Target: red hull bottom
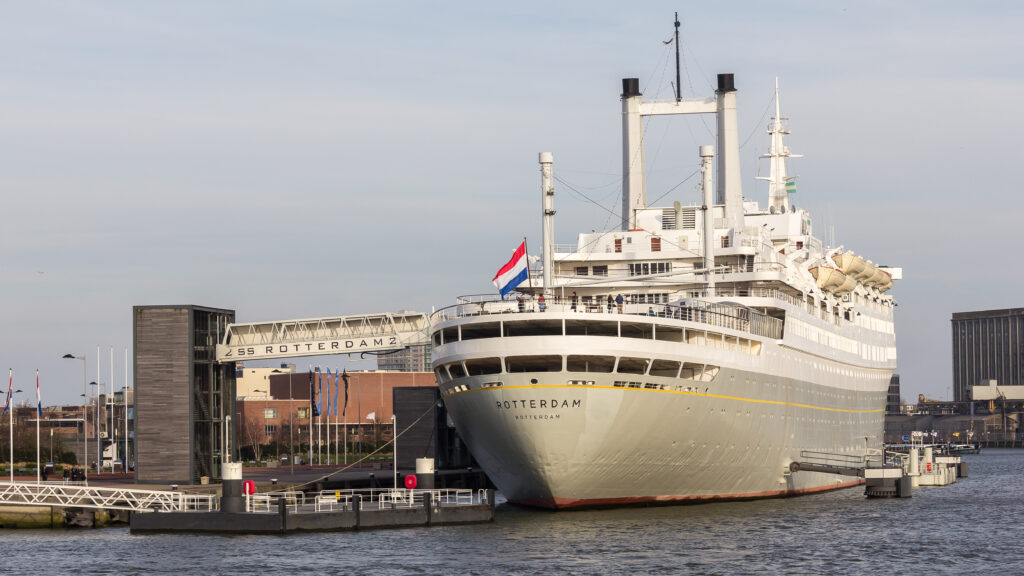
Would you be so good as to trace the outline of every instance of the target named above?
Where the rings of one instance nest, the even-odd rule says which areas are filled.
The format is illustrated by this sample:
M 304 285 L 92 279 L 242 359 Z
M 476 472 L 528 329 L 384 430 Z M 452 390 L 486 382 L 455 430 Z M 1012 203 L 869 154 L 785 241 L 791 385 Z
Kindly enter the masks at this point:
M 863 478 L 845 483 L 795 490 L 785 490 L 731 494 L 712 495 L 637 497 L 588 499 L 554 498 L 508 500 L 514 504 L 557 510 L 628 506 L 657 505 L 672 505 L 695 504 L 717 501 L 730 501 L 785 497 L 837 490 L 859 485 L 864 483 Z

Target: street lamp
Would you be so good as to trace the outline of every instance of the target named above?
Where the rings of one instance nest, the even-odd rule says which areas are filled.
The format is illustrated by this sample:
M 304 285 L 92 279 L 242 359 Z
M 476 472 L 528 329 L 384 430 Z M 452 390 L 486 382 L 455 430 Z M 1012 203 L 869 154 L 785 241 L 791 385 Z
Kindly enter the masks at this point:
M 66 354 L 61 358 L 66 359 L 75 359 L 83 361 L 83 418 L 82 435 L 84 440 L 83 459 L 83 465 L 87 462 L 88 456 L 88 437 L 86 427 L 87 429 L 87 413 L 86 402 L 88 389 L 87 386 L 87 378 L 86 374 L 87 366 L 86 358 L 84 355 L 80 357 L 70 354 Z
M 13 413 L 15 408 L 13 399 L 14 395 L 23 391 L 19 389 L 11 393 L 9 409 L 9 438 L 10 460 L 10 481 L 13 485 L 14 480 L 14 476 L 13 472 L 14 468 L 13 447 Z

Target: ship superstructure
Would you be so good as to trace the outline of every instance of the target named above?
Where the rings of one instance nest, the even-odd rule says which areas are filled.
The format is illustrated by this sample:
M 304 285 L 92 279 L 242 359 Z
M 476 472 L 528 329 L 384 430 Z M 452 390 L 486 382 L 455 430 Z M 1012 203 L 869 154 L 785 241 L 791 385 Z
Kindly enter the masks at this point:
M 886 391 L 896 360 L 892 297 L 887 292 L 901 270 L 879 266 L 843 248 L 827 247 L 813 235 L 811 216 L 788 201 L 796 182 L 786 171 L 785 125 L 776 91 L 776 113 L 770 125 L 768 209 L 741 196 L 735 91 L 732 74 L 721 74 L 714 98 L 645 102 L 636 79 L 623 79 L 623 198 L 621 231 L 580 234 L 574 247 L 553 245 L 552 154 L 541 153 L 544 245 L 543 271 L 521 287 L 518 298 L 466 297 L 432 316 L 433 367 L 451 418 L 478 461 L 510 501 L 554 508 L 639 502 L 762 497 L 822 490 L 848 485 L 850 480 L 815 472 L 789 473 L 789 464 L 813 454 L 860 456 L 881 445 Z M 648 207 L 644 179 L 642 118 L 649 115 L 715 114 L 718 128 L 717 146 L 700 146 L 702 204 Z

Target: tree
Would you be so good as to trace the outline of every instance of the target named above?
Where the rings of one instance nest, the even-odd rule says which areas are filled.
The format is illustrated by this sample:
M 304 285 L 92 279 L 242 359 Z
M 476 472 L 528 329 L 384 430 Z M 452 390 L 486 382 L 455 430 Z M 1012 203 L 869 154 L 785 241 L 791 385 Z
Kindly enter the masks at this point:
M 247 444 L 251 446 L 256 461 L 260 461 L 262 446 L 266 437 L 266 431 L 262 419 L 255 416 L 250 416 L 244 420 L 242 431 L 243 437 Z

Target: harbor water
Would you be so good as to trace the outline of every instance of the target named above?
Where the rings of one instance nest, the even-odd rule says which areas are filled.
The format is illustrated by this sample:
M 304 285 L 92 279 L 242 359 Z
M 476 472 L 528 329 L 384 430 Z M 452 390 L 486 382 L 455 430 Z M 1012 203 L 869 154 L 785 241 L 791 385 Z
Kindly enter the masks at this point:
M 770 574 L 903 574 L 1024 573 L 1024 553 L 1019 544 L 1024 528 L 1024 450 L 991 450 L 966 457 L 970 476 L 949 486 L 917 489 L 911 499 L 867 500 L 861 487 L 795 498 L 668 507 L 599 510 L 557 513 L 500 505 L 492 524 L 278 536 L 130 535 L 127 528 L 0 531 L 0 573 L 111 574 L 432 574 L 455 573 L 492 574 Z

